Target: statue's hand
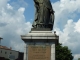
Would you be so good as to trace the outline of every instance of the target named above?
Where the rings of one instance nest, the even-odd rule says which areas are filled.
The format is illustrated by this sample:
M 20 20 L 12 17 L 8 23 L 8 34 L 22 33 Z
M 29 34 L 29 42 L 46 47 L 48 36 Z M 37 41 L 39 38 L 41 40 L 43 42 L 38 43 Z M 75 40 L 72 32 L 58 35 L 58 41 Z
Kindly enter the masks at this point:
M 53 14 L 54 14 L 54 12 L 51 8 L 50 12 Z

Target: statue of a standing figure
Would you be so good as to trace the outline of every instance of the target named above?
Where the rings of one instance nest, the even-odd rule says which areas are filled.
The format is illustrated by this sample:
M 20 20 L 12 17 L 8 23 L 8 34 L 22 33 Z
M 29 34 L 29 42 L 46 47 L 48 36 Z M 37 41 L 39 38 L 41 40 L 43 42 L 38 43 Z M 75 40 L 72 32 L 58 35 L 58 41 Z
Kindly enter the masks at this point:
M 52 8 L 52 6 L 50 2 L 50 0 L 34 0 L 35 5 L 36 9 L 35 18 L 32 26 L 34 27 L 32 28 L 50 28 L 52 30 L 54 22 L 54 12 Z

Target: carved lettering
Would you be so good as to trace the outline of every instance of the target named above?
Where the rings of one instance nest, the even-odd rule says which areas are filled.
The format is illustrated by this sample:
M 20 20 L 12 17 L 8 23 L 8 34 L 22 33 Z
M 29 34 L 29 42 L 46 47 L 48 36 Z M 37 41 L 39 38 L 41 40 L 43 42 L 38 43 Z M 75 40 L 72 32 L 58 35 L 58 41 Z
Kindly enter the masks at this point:
M 29 46 L 28 47 L 28 60 L 50 60 L 51 58 L 50 59 L 51 51 L 50 48 L 51 50 L 50 46 L 39 46 L 41 45 L 37 46 L 35 45 L 31 45 Z

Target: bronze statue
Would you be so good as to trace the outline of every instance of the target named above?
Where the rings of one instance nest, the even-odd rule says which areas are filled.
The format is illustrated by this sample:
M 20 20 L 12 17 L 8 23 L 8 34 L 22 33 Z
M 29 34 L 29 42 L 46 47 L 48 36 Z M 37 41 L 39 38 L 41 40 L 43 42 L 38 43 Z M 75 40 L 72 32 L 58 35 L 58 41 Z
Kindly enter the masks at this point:
M 54 12 L 52 8 L 52 6 L 50 2 L 50 0 L 34 0 L 35 5 L 36 9 L 35 18 L 32 26 L 34 27 L 32 28 L 50 28 L 52 30 L 54 22 Z

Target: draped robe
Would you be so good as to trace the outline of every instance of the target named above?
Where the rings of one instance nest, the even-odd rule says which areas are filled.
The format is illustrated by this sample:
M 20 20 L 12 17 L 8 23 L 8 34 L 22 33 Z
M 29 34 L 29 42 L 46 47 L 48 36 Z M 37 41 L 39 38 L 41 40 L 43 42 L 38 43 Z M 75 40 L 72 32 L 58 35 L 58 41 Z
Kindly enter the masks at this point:
M 36 9 L 35 18 L 35 19 L 32 26 L 34 27 L 38 27 L 36 26 L 38 25 L 42 25 L 41 26 L 37 26 L 39 27 L 42 28 L 40 27 L 47 28 L 52 28 L 53 27 L 54 19 L 54 12 L 52 8 L 51 4 L 49 0 L 34 0 Z M 50 25 L 50 26 L 49 27 L 49 25 Z

